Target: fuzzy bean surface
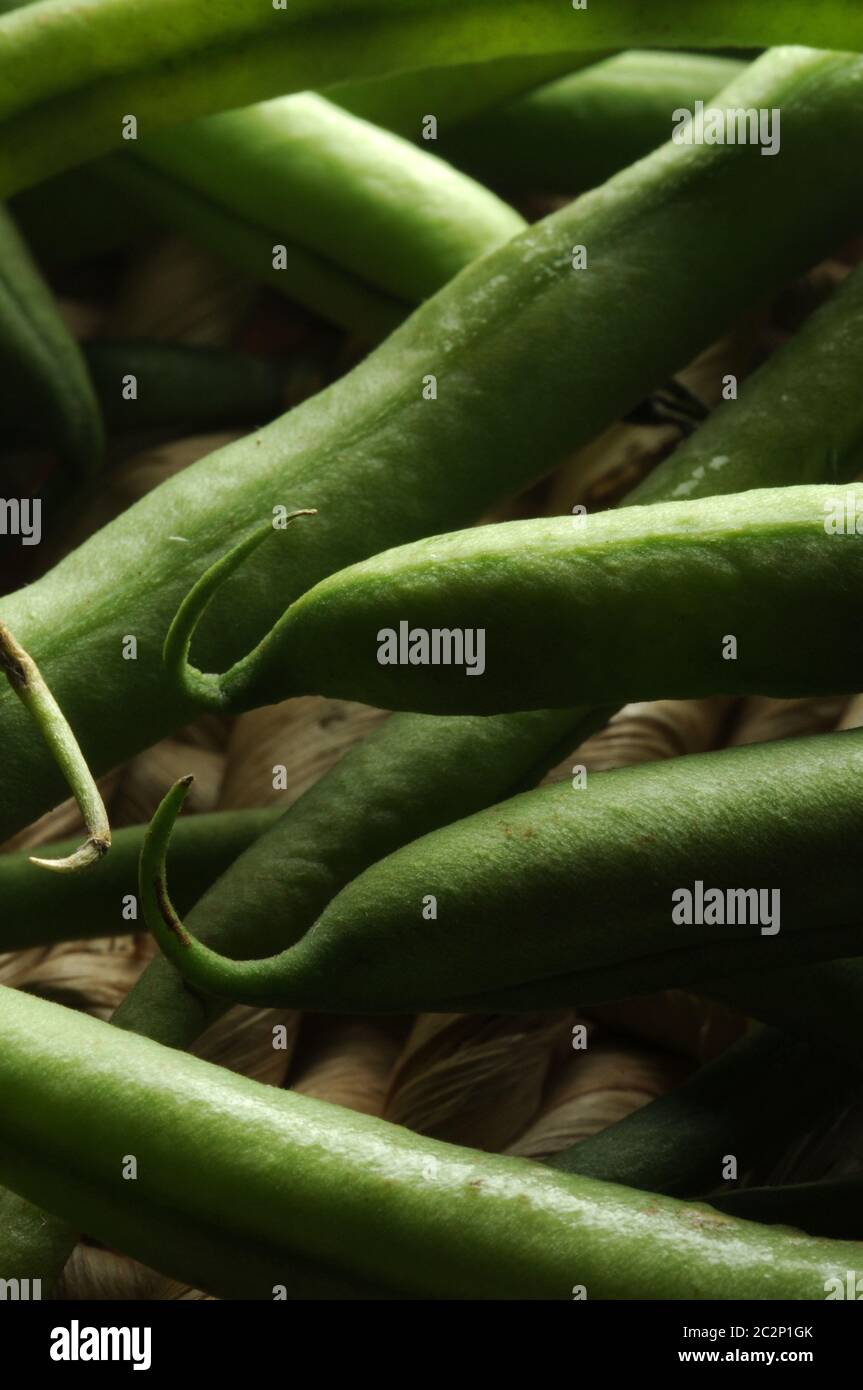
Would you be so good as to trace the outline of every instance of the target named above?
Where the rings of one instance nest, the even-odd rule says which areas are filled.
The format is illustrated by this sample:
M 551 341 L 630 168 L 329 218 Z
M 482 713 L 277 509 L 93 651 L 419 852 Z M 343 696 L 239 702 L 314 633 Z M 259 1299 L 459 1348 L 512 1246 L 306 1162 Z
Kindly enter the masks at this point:
M 296 695 L 316 694 L 368 703 L 379 707 L 435 714 L 490 714 L 565 706 L 576 700 L 605 705 L 651 699 L 756 694 L 781 698 L 855 691 L 863 687 L 863 656 L 846 637 L 853 626 L 863 584 L 863 485 L 763 489 L 722 497 L 639 506 L 587 516 L 534 519 L 465 530 L 390 550 L 329 577 L 296 601 L 258 648 L 219 678 L 182 665 L 177 669 L 189 692 L 214 708 L 236 712 Z M 316 520 L 300 518 L 290 536 Z M 172 645 L 174 660 L 181 657 L 179 638 Z
M 571 1299 L 574 1285 L 586 1285 L 589 1298 L 822 1298 L 826 1280 L 863 1268 L 863 1251 L 855 1243 L 812 1240 L 795 1232 L 734 1221 L 706 1208 L 552 1172 L 528 1161 L 491 1156 L 426 1139 L 382 1121 L 249 1080 L 27 995 L 3 989 L 0 1016 L 0 1176 L 19 1191 L 164 1272 L 227 1297 L 272 1298 L 275 1285 L 329 1297 L 340 1279 L 406 1297 Z M 138 1179 L 131 1183 L 122 1177 L 122 1154 L 138 1157 Z
M 336 1011 L 512 1011 L 572 1007 L 674 987 L 703 988 L 714 976 L 743 970 L 770 971 L 785 964 L 852 953 L 863 944 L 853 848 L 863 833 L 863 732 L 851 731 L 699 755 L 592 775 L 582 789 L 567 782 L 529 792 L 427 835 L 372 866 L 341 891 L 299 943 L 271 960 L 231 962 L 164 921 L 158 868 L 182 792 L 179 785 L 164 799 L 142 853 L 140 890 L 144 917 L 174 964 L 195 985 L 238 1001 Z M 704 891 L 762 890 L 758 916 L 748 920 L 752 903 L 735 902 L 728 918 L 692 908 L 688 922 L 680 911 L 680 890 L 696 895 L 699 883 Z

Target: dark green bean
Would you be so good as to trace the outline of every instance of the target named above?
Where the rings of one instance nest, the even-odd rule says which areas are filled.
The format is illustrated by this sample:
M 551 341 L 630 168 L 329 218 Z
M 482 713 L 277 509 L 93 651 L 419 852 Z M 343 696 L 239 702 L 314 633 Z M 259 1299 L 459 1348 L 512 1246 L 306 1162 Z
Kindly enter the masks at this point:
M 103 439 L 98 405 L 81 353 L 62 321 L 53 298 L 8 213 L 0 205 L 0 425 L 7 442 L 12 438 L 53 445 L 76 474 L 87 477 L 97 471 L 102 461 Z
M 791 1033 L 804 1034 L 815 1047 L 827 1047 L 840 1059 L 856 1066 L 863 1066 L 859 1021 L 863 1004 L 863 958 L 826 960 L 817 966 L 791 966 L 757 974 L 718 974 L 709 982 L 709 994 Z
M 462 168 L 507 189 L 573 193 L 600 183 L 669 138 L 673 110 L 694 108 L 697 99 L 706 103 L 741 71 L 741 65 L 733 60 L 698 54 L 632 51 L 616 55 L 581 72 L 571 73 L 444 131 L 439 146 L 441 153 Z
M 9 206 L 30 249 L 40 264 L 51 268 L 62 267 L 130 248 L 154 234 L 159 226 L 158 222 L 117 191 L 99 172 L 99 164 L 95 163 L 64 172 L 25 191 L 10 200 Z M 63 226 L 63 237 L 57 237 L 57 226 Z
M 337 895 L 298 944 L 270 960 L 231 961 L 192 938 L 172 911 L 163 880 L 170 828 L 188 788 L 188 778 L 169 791 L 153 820 L 141 857 L 140 890 L 143 916 L 171 961 L 194 986 L 241 1002 L 357 1012 L 421 1010 L 514 1011 L 591 1004 L 674 986 L 703 988 L 714 976 L 733 971 L 761 971 L 863 949 L 857 888 L 848 853 L 863 831 L 863 731 L 856 730 L 712 753 L 592 775 L 582 790 L 563 783 L 527 793 L 425 836 L 366 870 Z M 755 892 L 757 915 L 751 902 L 725 895 Z M 713 892 L 723 901 L 721 913 L 709 903 Z
M 142 340 L 94 339 L 85 346 L 84 353 L 107 426 L 113 431 L 181 428 L 189 433 L 222 427 L 267 422 L 284 410 L 284 395 L 278 363 L 230 350 Z M 130 378 L 134 378 L 134 396 L 130 396 Z
M 567 73 L 591 67 L 606 56 L 600 52 L 580 54 L 572 53 L 514 54 L 488 61 L 392 72 L 382 77 L 338 83 L 325 89 L 326 97 L 356 115 L 410 139 L 421 140 L 426 118 L 434 114 L 438 119 L 438 141 L 427 144 L 438 153 L 446 143 L 448 134 L 482 112 L 507 106 L 509 102 Z
M 603 1131 L 551 1157 L 548 1165 L 559 1170 L 680 1197 L 700 1196 L 718 1186 L 724 1154 L 734 1155 L 742 1173 L 770 1155 L 779 1157 L 788 1139 L 860 1085 L 860 1072 L 806 1042 L 788 1037 L 775 1029 L 755 1029 L 676 1088 Z
M 0 855 L 0 952 L 12 951 L 55 942 L 125 934 L 142 929 L 137 917 L 137 867 L 145 826 L 133 826 L 114 831 L 111 852 L 86 874 L 61 881 L 34 868 L 26 851 Z M 238 812 L 221 812 L 185 817 L 178 821 L 176 851 L 178 901 L 188 910 L 233 860 L 275 823 L 278 812 L 271 808 Z M 78 842 L 66 839 L 40 848 L 40 854 L 57 859 L 69 856 Z
M 422 722 L 395 716 L 369 735 L 299 799 L 274 828 L 241 857 L 236 872 L 223 875 L 192 914 L 189 926 L 200 928 L 210 944 L 238 954 L 266 954 L 301 936 L 343 886 L 369 866 L 414 838 L 510 794 L 518 782 L 533 783 L 553 757 L 548 713 L 468 720 L 428 719 Z M 155 958 L 114 1016 L 117 1025 L 150 1035 L 174 1047 L 187 1047 L 202 1029 L 224 1009 L 221 1001 L 186 990 L 180 975 L 161 957 Z M 558 712 L 561 754 L 570 746 L 574 725 L 573 711 Z M 584 737 L 604 722 L 608 712 L 584 712 Z M 501 718 L 507 719 L 505 753 L 501 758 Z M 447 760 L 446 776 L 439 775 L 439 760 Z M 459 760 L 450 762 L 454 738 Z M 471 738 L 462 737 L 470 723 Z

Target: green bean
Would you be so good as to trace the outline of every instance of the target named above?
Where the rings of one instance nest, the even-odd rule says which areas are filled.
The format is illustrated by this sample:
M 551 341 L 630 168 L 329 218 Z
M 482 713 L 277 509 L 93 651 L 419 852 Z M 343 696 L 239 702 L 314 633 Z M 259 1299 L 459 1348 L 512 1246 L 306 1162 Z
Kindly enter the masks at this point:
M 396 326 L 418 302 L 442 287 L 471 259 L 507 241 L 526 225 L 520 215 L 489 191 L 425 151 L 346 112 L 323 98 L 306 92 L 187 124 L 182 130 L 141 140 L 140 154 L 104 161 L 98 169 L 148 209 L 250 274 L 346 327 L 379 337 Z M 277 268 L 273 263 L 276 245 L 285 249 Z
M 140 431 L 150 429 L 180 428 L 192 432 L 271 420 L 283 410 L 284 398 L 278 363 L 226 349 L 142 340 L 93 339 L 83 350 L 106 423 L 111 431 Z M 134 396 L 129 395 L 129 377 L 134 378 Z
M 846 635 L 853 625 L 863 581 L 863 484 L 766 489 L 727 496 L 633 507 L 588 517 L 536 519 L 470 529 L 398 547 L 330 576 L 299 598 L 255 650 L 224 674 L 203 673 L 187 662 L 192 633 L 215 591 L 273 528 L 270 522 L 209 569 L 184 601 L 166 640 L 165 661 L 189 696 L 209 708 L 235 712 L 311 692 L 394 709 L 443 714 L 484 714 L 565 706 L 574 696 L 605 705 L 633 700 L 755 694 L 788 697 L 857 691 L 863 684 L 863 662 Z M 790 641 L 780 619 L 789 609 L 808 637 L 805 646 Z
M 100 532 L 37 583 L 5 600 L 6 621 L 36 651 L 97 775 L 184 722 L 191 704 L 172 690 L 159 654 L 171 616 L 196 576 L 275 506 L 319 506 L 320 516 L 294 537 L 289 575 L 279 553 L 256 557 L 244 573 L 244 583 L 223 592 L 200 655 L 217 670 L 249 648 L 298 594 L 329 572 L 399 542 L 462 525 L 594 436 L 713 337 L 751 298 L 753 281 L 763 294 L 809 263 L 858 221 L 863 192 L 844 154 L 854 127 L 862 60 L 797 50 L 768 54 L 725 94 L 730 102 L 783 107 L 783 159 L 762 161 L 749 146 L 668 146 L 463 271 L 345 379 L 264 430 L 182 472 Z M 33 737 L 0 695 L 0 714 L 10 750 L 0 795 L 0 835 L 9 835 L 58 798 L 59 788 Z M 750 218 L 758 207 L 758 235 L 747 238 L 719 280 L 714 266 L 743 216 Z M 596 274 L 571 269 L 573 242 L 594 246 Z M 537 340 L 568 344 L 550 355 L 537 379 L 534 355 Z M 423 377 L 437 376 L 437 400 L 423 400 Z M 122 638 L 137 638 L 137 660 L 123 659 Z M 645 291 L 633 300 L 625 290 L 635 272 Z M 820 197 L 813 198 L 808 177 L 818 168 Z
M 834 1055 L 857 1066 L 863 1065 L 859 1022 L 863 1000 L 863 958 L 826 960 L 817 966 L 791 966 L 752 976 L 748 974 L 718 975 L 709 982 L 709 994 L 789 1032 L 804 1034 L 814 1046 L 830 1048 Z
M 269 237 L 250 223 L 198 195 L 178 181 L 169 179 L 140 161 L 114 159 L 109 170 L 106 164 L 96 166 L 102 178 L 112 183 L 117 191 L 143 208 L 150 207 L 164 225 L 171 225 L 197 244 L 205 245 L 227 264 L 268 287 L 299 300 L 329 322 L 339 324 L 374 342 L 381 340 L 406 317 L 406 309 L 397 300 L 354 279 L 302 247 L 285 244 L 284 269 L 274 269 L 273 248 L 279 238 L 276 231 Z
M 119 935 L 140 930 L 137 914 L 137 867 L 145 826 L 133 826 L 114 831 L 111 852 L 87 874 L 60 881 L 35 869 L 25 851 L 0 855 L 0 953 L 56 942 Z M 178 900 L 187 911 L 233 860 L 272 826 L 278 815 L 273 808 L 252 811 L 221 812 L 185 817 L 178 822 L 176 847 Z M 42 853 L 57 859 L 71 855 L 76 842 L 66 840 L 43 847 Z
M 791 1135 L 804 1131 L 818 1116 L 847 1097 L 859 1085 L 860 1071 L 838 1063 L 818 1048 L 773 1029 L 760 1028 L 751 1032 L 676 1088 L 595 1135 L 551 1157 L 548 1165 L 558 1170 L 679 1197 L 699 1196 L 718 1186 L 723 1155 L 733 1154 L 743 1172 L 770 1155 L 778 1157 Z
M 29 857 L 32 864 L 62 874 L 71 873 L 94 864 L 107 853 L 111 845 L 111 832 L 106 810 L 99 791 L 67 720 L 32 657 L 24 650 L 4 623 L 0 622 L 0 669 L 6 677 L 9 687 L 31 719 L 75 797 L 88 833 L 85 843 L 71 853 L 60 858 Z
M 23 437 L 29 441 L 53 444 L 76 474 L 87 476 L 99 469 L 103 448 L 102 427 L 97 403 L 81 353 L 62 322 L 53 299 L 8 213 L 0 206 L 0 413 L 4 435 Z
M 860 1178 L 777 1186 L 716 1189 L 725 1158 L 731 1154 L 742 1172 L 781 1156 L 792 1135 L 799 1134 L 859 1089 L 859 1047 L 849 1055 L 858 1069 L 825 1054 L 823 1037 L 816 1047 L 771 1029 L 756 1029 L 673 1090 L 614 1125 L 550 1158 L 549 1166 L 561 1171 L 670 1195 L 696 1197 L 729 1214 L 751 1220 L 792 1225 L 818 1236 L 859 1239 L 863 1233 L 859 1220 Z M 808 971 L 814 978 L 836 966 L 833 962 Z
M 423 138 L 424 123 L 430 114 L 438 119 L 437 143 L 428 142 L 437 153 L 446 143 L 446 133 L 466 123 L 483 112 L 500 107 L 564 74 L 590 67 L 605 57 L 602 53 L 577 53 L 511 54 L 491 61 L 451 64 L 441 67 L 392 72 L 383 77 L 338 83 L 325 89 L 324 96 L 354 114 L 407 138 L 417 140 Z
M 406 136 L 418 137 L 427 113 L 439 113 L 441 136 L 424 149 L 449 155 L 489 176 L 501 160 L 510 178 L 533 187 L 583 187 L 607 177 L 667 139 L 670 110 L 716 92 L 741 66 L 723 58 L 646 52 L 619 55 L 501 107 L 500 101 L 573 65 L 574 58 L 513 59 L 428 72 L 396 74 L 386 79 L 328 89 L 329 102 L 303 95 L 208 119 L 142 142 L 140 153 L 100 162 L 23 194 L 14 203 L 28 236 L 50 260 L 69 259 L 140 236 L 140 222 L 125 200 L 111 195 L 111 183 L 138 201 L 141 214 L 151 220 L 155 211 L 261 280 L 361 329 L 379 331 L 400 320 L 400 300 L 344 280 L 343 257 L 356 254 L 356 234 L 346 242 L 336 231 L 344 217 L 377 211 L 386 169 L 393 178 L 387 195 L 389 216 L 398 232 L 407 215 L 411 256 L 406 257 L 404 237 L 377 238 L 378 284 L 386 283 L 393 260 L 409 281 L 408 303 L 417 299 L 416 281 L 438 269 L 441 255 L 467 220 L 468 231 L 498 233 L 491 196 L 482 197 L 438 161 L 405 158 L 405 151 L 377 133 L 372 147 L 362 152 L 363 127 L 345 115 L 340 123 L 331 102 Z M 291 155 L 311 134 L 339 160 L 323 191 L 337 206 L 329 213 L 308 177 L 299 189 Z M 272 270 L 272 244 L 291 213 L 305 233 L 333 230 L 329 264 L 320 262 L 320 246 L 288 246 L 286 269 Z M 417 248 L 417 196 L 428 221 L 419 231 L 439 225 L 441 249 L 427 239 Z M 370 202 L 362 175 L 373 154 L 374 196 Z M 254 178 L 255 198 L 246 197 L 233 169 L 246 181 Z M 265 217 L 261 193 L 270 205 L 276 193 L 278 216 Z M 465 126 L 465 118 L 478 108 L 494 110 Z M 63 218 L 64 236 L 56 239 L 57 214 Z M 439 185 L 441 193 L 429 209 L 430 192 Z M 359 264 L 365 277 L 370 266 L 365 254 Z M 271 137 L 280 133 L 277 161 Z M 268 148 L 261 150 L 261 136 L 269 134 Z
M 578 1285 L 592 1298 L 821 1297 L 828 1282 L 862 1266 L 854 1244 L 816 1240 L 715 1215 L 706 1208 L 655 1196 L 646 1209 L 643 1193 L 425 1139 L 374 1118 L 256 1083 L 19 992 L 3 990 L 0 1017 L 0 1176 L 18 1191 L 161 1271 L 228 1297 L 272 1298 L 280 1286 L 303 1291 L 303 1265 L 321 1281 L 352 1281 L 403 1297 L 571 1299 Z M 138 1160 L 134 1184 L 123 1175 L 123 1155 Z M 62 1037 L 63 1065 L 57 1065 L 57 1037 Z
M 257 0 L 237 0 L 204 10 L 192 0 L 92 0 L 42 0 L 0 20 L 0 197 L 121 143 L 126 112 L 153 129 L 289 92 L 392 71 L 511 56 L 594 52 L 667 43 L 672 23 L 676 45 L 690 47 L 765 46 L 789 41 L 845 50 L 863 48 L 863 18 L 853 0 L 824 0 L 815 8 L 804 0 L 788 0 L 754 9 L 748 0 L 726 0 L 710 7 L 690 6 L 684 11 L 672 0 L 662 0 L 648 8 L 637 0 L 577 12 L 555 0 L 519 0 L 494 10 L 480 0 L 437 0 L 408 12 L 394 0 L 294 1 L 279 12 Z
M 616 55 L 583 71 L 571 73 L 444 131 L 439 146 L 441 154 L 479 177 L 505 188 L 570 193 L 597 185 L 669 138 L 671 113 L 679 108 L 693 109 L 698 99 L 706 103 L 741 71 L 741 65 L 729 59 L 697 54 L 631 51 Z
M 586 1005 L 669 987 L 702 987 L 719 973 L 758 970 L 845 954 L 863 945 L 854 878 L 847 853 L 863 826 L 863 731 L 851 731 L 701 755 L 593 775 L 582 792 L 565 783 L 527 793 L 425 836 L 369 868 L 338 894 L 299 943 L 269 960 L 230 961 L 191 937 L 171 907 L 165 884 L 165 856 L 170 830 L 191 779 L 179 781 L 158 808 L 141 852 L 141 912 L 168 957 L 190 984 L 247 1003 L 361 1012 L 420 1010 L 512 1011 Z M 725 894 L 732 891 L 760 891 L 758 917 L 738 922 L 734 898 L 725 921 Z M 711 892 L 724 900 L 721 913 L 709 905 Z M 690 893 L 688 919 L 681 894 Z

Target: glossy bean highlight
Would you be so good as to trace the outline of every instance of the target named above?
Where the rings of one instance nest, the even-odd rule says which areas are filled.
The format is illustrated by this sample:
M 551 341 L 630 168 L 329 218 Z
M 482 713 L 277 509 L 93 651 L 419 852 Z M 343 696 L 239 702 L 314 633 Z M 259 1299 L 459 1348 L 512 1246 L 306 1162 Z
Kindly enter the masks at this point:
M 294 1296 L 329 1297 L 340 1284 L 402 1297 L 572 1299 L 574 1285 L 585 1285 L 590 1298 L 653 1297 L 677 1298 L 822 1297 L 826 1280 L 863 1267 L 858 1247 L 736 1221 L 702 1207 L 656 1196 L 645 1211 L 644 1195 L 622 1187 L 558 1174 L 524 1160 L 487 1155 L 417 1136 L 383 1121 L 254 1082 L 24 994 L 2 989 L 0 1072 L 0 1175 L 22 1193 L 160 1271 L 227 1297 L 271 1298 L 280 1286 Z M 117 1155 L 133 1152 L 140 1162 L 136 1183 L 124 1181 Z

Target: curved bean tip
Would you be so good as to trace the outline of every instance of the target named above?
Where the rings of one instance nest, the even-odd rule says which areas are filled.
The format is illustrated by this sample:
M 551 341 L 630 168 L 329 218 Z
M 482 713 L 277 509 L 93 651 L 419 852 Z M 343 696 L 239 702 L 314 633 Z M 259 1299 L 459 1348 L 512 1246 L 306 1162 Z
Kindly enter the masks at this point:
M 182 602 L 169 628 L 163 647 L 163 661 L 169 674 L 188 697 L 203 707 L 224 712 L 233 712 L 234 700 L 226 687 L 239 666 L 250 665 L 248 657 L 223 674 L 207 673 L 194 666 L 190 659 L 190 648 L 196 629 L 216 592 L 248 557 L 259 548 L 276 527 L 273 519 L 269 520 L 241 540 L 202 574 Z M 284 529 L 298 518 L 318 515 L 317 508 L 301 508 L 285 516 Z M 255 652 L 267 641 L 266 637 Z M 254 673 L 253 661 L 250 675 Z

